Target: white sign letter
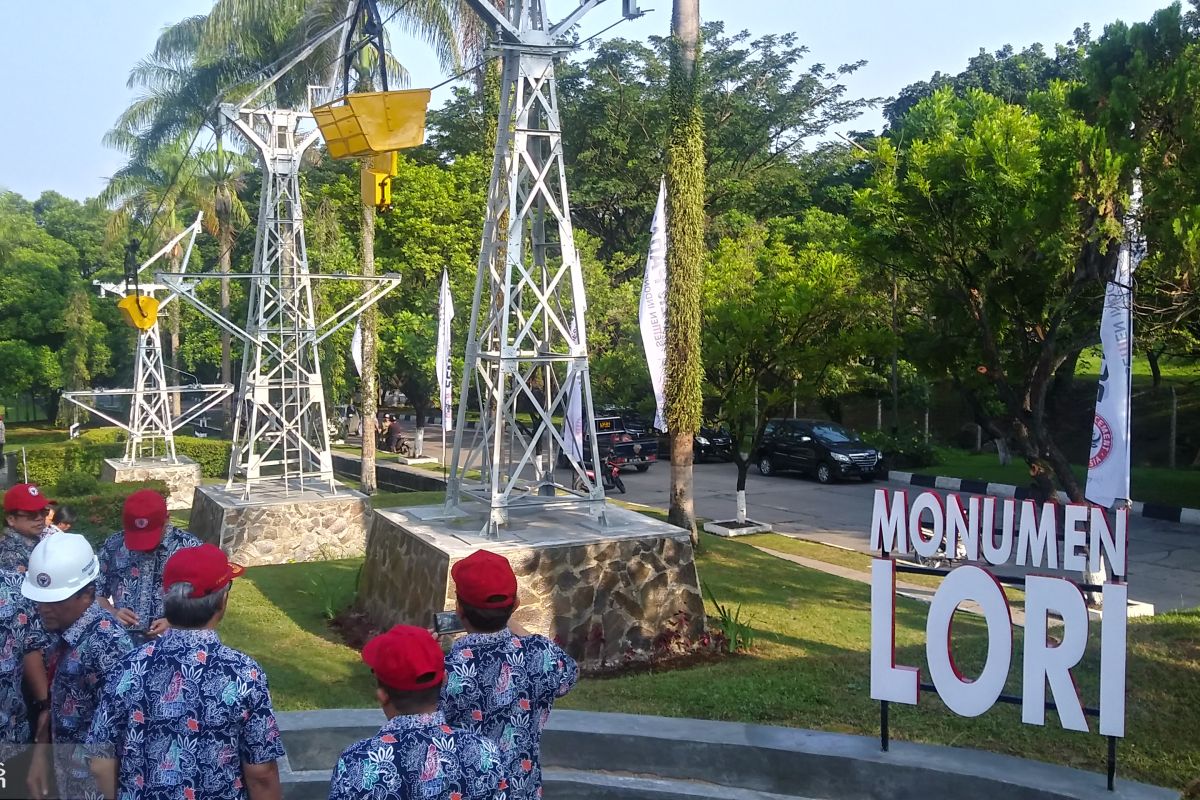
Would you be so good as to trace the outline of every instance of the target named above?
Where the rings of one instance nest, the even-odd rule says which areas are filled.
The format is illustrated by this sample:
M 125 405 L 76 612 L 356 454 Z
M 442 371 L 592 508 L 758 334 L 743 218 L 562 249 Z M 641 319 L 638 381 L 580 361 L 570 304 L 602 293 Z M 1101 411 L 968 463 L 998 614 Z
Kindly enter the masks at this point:
M 1045 697 L 1047 680 L 1062 725 L 1065 729 L 1088 732 L 1081 702 L 1070 672 L 1083 656 L 1088 636 L 1088 618 L 1084 597 L 1075 585 L 1064 579 L 1029 575 L 1026 584 L 1026 619 L 1024 651 L 1022 721 L 1027 724 L 1045 725 Z M 1047 618 L 1051 609 L 1062 617 L 1061 644 L 1050 647 L 1047 640 Z
M 919 670 L 912 667 L 896 667 L 894 650 L 895 634 L 894 606 L 895 598 L 895 577 L 894 564 L 890 559 L 872 559 L 871 620 L 871 698 L 913 705 L 918 702 Z
M 888 501 L 889 492 L 885 489 L 876 489 L 874 495 L 874 503 L 872 515 L 870 547 L 874 551 L 905 554 L 909 552 L 906 522 L 908 510 L 907 494 L 904 490 L 893 493 L 890 508 Z
M 1007 599 L 1000 585 L 992 575 L 979 567 L 967 565 L 952 570 L 934 594 L 927 620 L 927 655 L 930 673 L 939 696 L 950 710 L 962 716 L 970 717 L 979 716 L 992 707 L 1003 690 L 1011 663 L 1012 636 L 1011 629 L 1012 621 Z M 988 632 L 988 650 L 984 667 L 977 680 L 964 679 L 954 662 L 950 639 L 953 616 L 959 604 L 974 599 L 984 614 Z
M 1123 737 L 1125 717 L 1126 660 L 1127 607 L 1128 599 L 1127 584 L 1108 584 L 1103 587 L 1103 613 L 1101 626 L 1100 699 L 1099 731 L 1101 735 Z

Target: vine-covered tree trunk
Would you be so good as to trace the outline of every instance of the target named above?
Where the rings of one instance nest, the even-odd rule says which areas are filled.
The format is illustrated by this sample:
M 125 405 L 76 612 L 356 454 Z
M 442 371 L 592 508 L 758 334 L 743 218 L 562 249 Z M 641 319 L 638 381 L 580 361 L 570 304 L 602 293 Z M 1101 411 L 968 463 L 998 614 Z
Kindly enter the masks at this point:
M 693 435 L 698 431 L 701 417 L 700 298 L 704 252 L 704 207 L 705 185 L 704 131 L 697 82 L 697 63 L 699 48 L 699 0 L 673 0 L 670 78 L 671 131 L 667 154 L 667 215 L 668 239 L 666 397 L 666 415 L 671 434 L 671 479 L 668 522 L 689 529 L 694 543 L 698 543 L 693 499 Z
M 231 223 L 226 213 L 224 220 L 219 216 L 218 244 L 219 248 L 218 269 L 223 276 L 220 280 L 220 309 L 222 317 L 229 320 L 230 310 L 230 278 L 226 277 L 231 271 L 231 252 L 233 235 Z M 220 383 L 229 384 L 232 380 L 232 346 L 230 333 L 222 328 L 220 335 L 221 356 L 220 371 Z M 232 407 L 232 395 L 222 400 L 222 407 L 225 413 L 226 420 L 229 420 Z M 219 204 L 231 205 L 231 200 L 227 197 L 217 199 Z
M 370 307 L 361 316 L 362 338 L 362 373 L 360 377 L 362 425 L 361 466 L 360 478 L 362 491 L 368 495 L 377 492 L 376 466 L 377 386 L 376 344 L 377 340 L 376 308 Z M 362 230 L 361 235 L 363 276 L 375 277 L 374 249 L 375 219 L 375 208 L 364 203 L 362 215 Z

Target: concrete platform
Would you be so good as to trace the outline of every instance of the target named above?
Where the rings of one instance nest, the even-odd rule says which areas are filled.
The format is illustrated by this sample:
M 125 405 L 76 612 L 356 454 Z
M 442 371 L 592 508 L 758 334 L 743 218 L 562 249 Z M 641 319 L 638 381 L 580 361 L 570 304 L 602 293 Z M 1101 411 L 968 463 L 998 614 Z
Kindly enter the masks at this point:
M 106 482 L 121 483 L 160 480 L 166 482 L 169 492 L 167 504 L 170 510 L 178 510 L 187 508 L 191 505 L 195 488 L 200 485 L 202 476 L 200 465 L 190 458 L 179 456 L 172 462 L 164 459 L 142 458 L 130 463 L 120 459 L 106 459 L 101 467 L 101 480 Z
M 324 484 L 299 485 L 278 480 L 255 487 L 247 498 L 241 487 L 199 486 L 195 491 L 188 530 L 201 539 L 222 547 L 233 562 L 246 566 L 335 559 L 363 555 L 370 508 L 368 497 L 343 486 L 331 493 Z
M 703 527 L 705 531 L 720 536 L 729 538 L 754 534 L 772 532 L 773 528 L 771 524 L 747 519 L 745 522 L 740 523 L 735 520 L 727 520 L 706 522 Z
M 877 738 L 739 723 L 555 710 L 543 735 L 542 756 L 547 797 L 577 800 L 704 800 L 721 797 L 730 800 L 957 800 L 987 797 L 1019 800 L 1175 800 L 1178 792 L 1118 779 L 1115 792 L 1108 792 L 1102 774 L 965 748 L 893 742 L 890 752 L 881 752 Z M 288 759 L 281 774 L 285 798 L 326 798 L 332 765 L 346 745 L 376 732 L 385 719 L 379 710 L 287 712 L 277 715 Z M 1093 735 L 1098 754 L 1103 754 L 1104 738 Z
M 596 663 L 650 655 L 660 634 L 679 633 L 694 641 L 704 629 L 704 607 L 690 539 L 684 530 L 611 504 L 606 509 L 607 526 L 603 527 L 586 512 L 567 509 L 513 509 L 502 541 L 490 541 L 480 535 L 488 511 L 481 504 L 469 503 L 460 516 L 446 517 L 442 505 L 375 511 L 357 602 L 373 623 L 382 628 L 401 623 L 430 627 L 435 612 L 454 608 L 455 596 L 450 571 L 452 564 L 481 548 L 507 556 L 518 576 L 520 606 L 514 618 L 530 630 L 555 637 L 570 654 L 583 662 Z

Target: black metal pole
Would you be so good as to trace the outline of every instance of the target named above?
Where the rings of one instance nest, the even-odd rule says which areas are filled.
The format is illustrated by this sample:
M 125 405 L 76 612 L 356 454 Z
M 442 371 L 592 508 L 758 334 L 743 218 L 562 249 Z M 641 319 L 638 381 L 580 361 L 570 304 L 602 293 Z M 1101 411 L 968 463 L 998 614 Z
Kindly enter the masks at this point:
M 889 741 L 890 737 L 889 726 L 889 702 L 883 699 L 880 703 L 880 719 L 881 741 L 881 749 L 886 753 L 889 749 Z
M 1107 771 L 1107 787 L 1110 792 L 1115 790 L 1116 759 L 1117 737 L 1109 735 L 1108 740 Z

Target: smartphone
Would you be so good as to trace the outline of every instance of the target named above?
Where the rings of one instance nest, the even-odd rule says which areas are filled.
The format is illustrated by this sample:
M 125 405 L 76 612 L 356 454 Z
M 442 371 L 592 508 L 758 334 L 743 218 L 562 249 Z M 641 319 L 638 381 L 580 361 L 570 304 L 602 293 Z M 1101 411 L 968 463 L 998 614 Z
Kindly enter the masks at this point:
M 459 618 L 455 611 L 434 612 L 434 630 L 439 635 L 448 635 L 465 631 Z

